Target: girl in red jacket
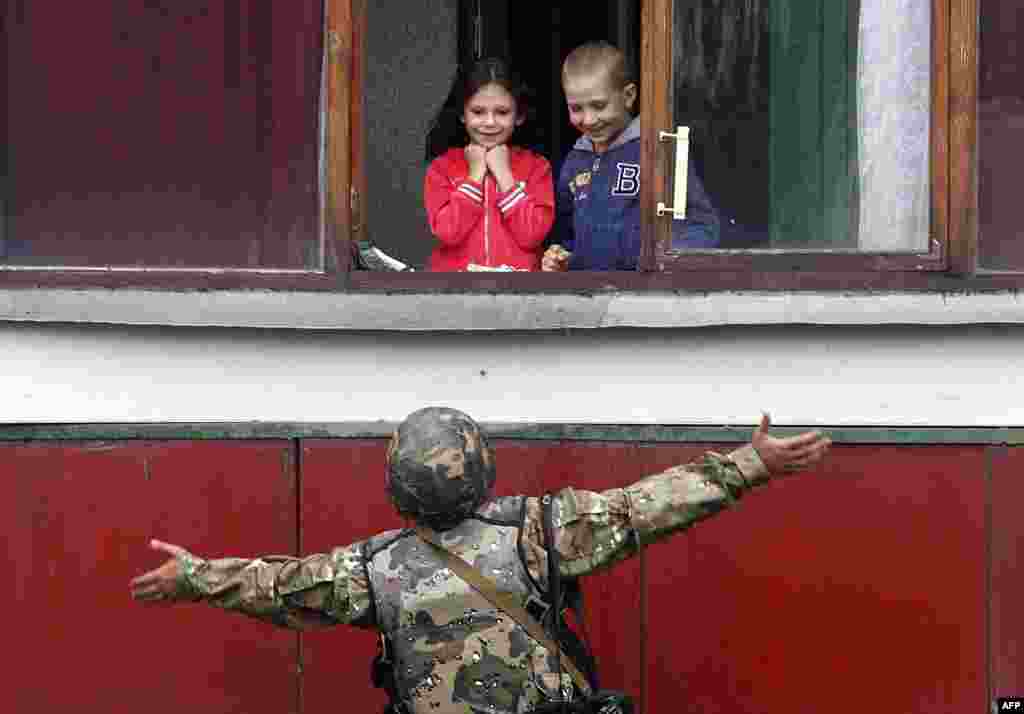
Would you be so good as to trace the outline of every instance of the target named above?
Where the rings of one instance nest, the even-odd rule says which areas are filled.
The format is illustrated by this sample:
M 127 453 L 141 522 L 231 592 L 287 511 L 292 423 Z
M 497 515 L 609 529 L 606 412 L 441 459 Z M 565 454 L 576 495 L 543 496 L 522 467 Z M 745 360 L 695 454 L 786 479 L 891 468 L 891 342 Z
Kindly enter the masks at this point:
M 434 271 L 465 271 L 471 264 L 490 267 L 506 266 L 522 270 L 539 270 L 542 243 L 554 221 L 553 183 L 550 165 L 546 159 L 524 148 L 510 146 L 508 142 L 515 130 L 525 122 L 527 113 L 526 88 L 501 60 L 486 59 L 478 62 L 460 84 L 456 96 L 461 112 L 460 121 L 467 137 L 460 135 L 446 151 L 432 162 L 427 172 L 424 191 L 425 203 L 431 230 L 437 241 L 430 257 L 429 268 Z

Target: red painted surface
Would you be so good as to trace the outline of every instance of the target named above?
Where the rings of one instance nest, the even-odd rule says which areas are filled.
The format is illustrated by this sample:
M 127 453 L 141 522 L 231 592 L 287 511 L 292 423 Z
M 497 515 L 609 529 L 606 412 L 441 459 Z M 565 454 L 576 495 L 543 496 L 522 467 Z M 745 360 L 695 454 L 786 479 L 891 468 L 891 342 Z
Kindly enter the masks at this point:
M 322 552 L 366 538 L 380 531 L 404 527 L 387 498 L 384 488 L 384 472 L 386 440 L 311 440 L 302 441 L 301 460 L 302 475 L 301 506 L 302 529 L 301 546 L 304 554 Z M 303 685 L 302 686 L 303 712 L 378 712 L 383 710 L 388 697 L 369 683 L 370 663 L 376 652 L 377 635 L 373 632 L 346 626 L 302 634 Z
M 650 583 L 659 579 L 662 574 L 651 570 L 665 568 L 665 556 L 657 557 L 658 550 L 656 546 L 647 548 L 642 555 L 644 566 L 644 577 L 636 586 L 641 593 L 645 626 L 645 636 L 641 642 L 642 687 L 639 702 L 642 712 L 657 712 L 667 701 L 673 712 L 680 711 L 686 700 L 652 700 L 652 678 L 658 678 L 663 671 L 669 678 L 674 676 L 672 667 L 662 668 L 661 663 L 653 658 L 649 641 L 665 636 L 667 622 L 660 618 L 652 618 L 652 592 Z M 676 446 L 647 446 L 637 449 L 634 457 L 640 470 L 645 474 L 655 474 L 677 464 L 690 462 L 699 459 L 710 447 L 706 445 L 680 445 Z M 667 556 L 671 561 L 673 556 Z
M 129 579 L 159 564 L 162 558 L 146 548 L 150 536 L 176 542 L 204 554 L 248 554 L 295 551 L 295 481 L 287 442 L 228 443 L 208 442 L 124 443 L 118 444 L 56 444 L 32 446 L 0 445 L 0 517 L 6 525 L 5 572 L 13 572 L 13 586 L 0 587 L 0 605 L 6 613 L 3 680 L 14 693 L 14 712 L 145 712 L 149 714 L 295 712 L 297 639 L 294 634 L 201 606 L 186 605 L 171 609 L 147 609 L 129 599 Z
M 636 694 L 646 712 L 872 712 L 900 714 L 984 711 L 989 685 L 985 664 L 990 661 L 992 694 L 1019 694 L 1024 684 L 1020 607 L 1024 585 L 1015 563 L 1024 522 L 1015 511 L 1024 498 L 1024 450 L 945 447 L 835 447 L 827 466 L 753 492 L 734 509 L 648 550 L 639 558 L 585 580 L 590 634 L 601 662 L 605 685 Z M 154 535 L 210 556 L 322 551 L 401 524 L 382 490 L 385 439 L 302 441 L 300 509 L 289 441 L 0 445 L 0 516 L 8 526 L 0 566 L 14 577 L 0 592 L 12 648 L 3 662 L 3 680 L 18 682 L 9 700 L 15 711 L 273 712 L 380 711 L 385 697 L 368 684 L 368 665 L 376 647 L 373 633 L 340 628 L 301 636 L 200 606 L 148 611 L 128 599 L 128 580 L 161 560 L 144 545 Z M 705 446 L 498 441 L 499 493 L 540 493 L 570 484 L 598 490 L 625 484 L 700 454 Z
M 913 448 L 835 447 L 826 466 L 752 493 L 737 507 L 650 551 L 647 586 L 652 632 L 648 641 L 649 711 L 718 713 L 747 712 L 911 713 L 983 711 L 985 706 L 985 573 L 983 449 L 943 447 Z
M 642 689 L 643 671 L 642 654 L 643 620 L 642 565 L 639 557 L 583 578 L 586 632 L 597 660 L 602 687 L 627 691 L 639 700 Z M 616 444 L 598 445 L 498 442 L 499 479 L 504 480 L 511 474 L 532 475 L 524 485 L 526 493 L 540 494 L 570 486 L 589 490 L 600 491 L 629 484 L 645 474 L 642 464 L 636 463 L 637 446 Z
M 992 696 L 1021 696 L 1024 692 L 1024 574 L 1019 557 L 1024 556 L 1024 460 L 1024 448 L 999 448 L 992 450 L 991 482 L 992 494 L 991 519 L 991 635 Z

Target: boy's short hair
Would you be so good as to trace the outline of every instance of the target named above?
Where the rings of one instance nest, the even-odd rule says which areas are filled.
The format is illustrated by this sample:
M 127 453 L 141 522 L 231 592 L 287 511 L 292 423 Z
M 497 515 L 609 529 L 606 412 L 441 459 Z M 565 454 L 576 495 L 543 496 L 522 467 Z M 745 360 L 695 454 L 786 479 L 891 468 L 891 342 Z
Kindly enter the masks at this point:
M 622 88 L 636 81 L 633 70 L 624 52 L 617 47 L 606 41 L 589 41 L 579 46 L 569 53 L 563 65 L 562 74 L 563 82 L 568 76 L 591 75 L 600 71 L 607 71 L 613 84 L 617 88 Z

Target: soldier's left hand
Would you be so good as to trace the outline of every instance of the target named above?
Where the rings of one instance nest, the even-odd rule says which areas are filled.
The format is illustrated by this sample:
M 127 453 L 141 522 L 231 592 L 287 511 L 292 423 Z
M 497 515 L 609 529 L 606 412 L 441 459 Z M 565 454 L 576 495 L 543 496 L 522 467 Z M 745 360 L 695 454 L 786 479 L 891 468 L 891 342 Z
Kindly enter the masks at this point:
M 181 582 L 182 574 L 179 558 L 187 553 L 184 548 L 154 539 L 150 541 L 150 547 L 154 550 L 170 555 L 171 558 L 155 569 L 133 579 L 130 584 L 131 588 L 131 595 L 133 599 L 149 605 L 166 605 L 175 602 L 181 594 Z
M 776 438 L 767 433 L 770 426 L 770 416 L 765 413 L 759 426 L 753 434 L 751 442 L 770 474 L 776 476 L 794 472 L 812 466 L 822 459 L 831 444 L 831 440 L 816 430 L 787 438 Z

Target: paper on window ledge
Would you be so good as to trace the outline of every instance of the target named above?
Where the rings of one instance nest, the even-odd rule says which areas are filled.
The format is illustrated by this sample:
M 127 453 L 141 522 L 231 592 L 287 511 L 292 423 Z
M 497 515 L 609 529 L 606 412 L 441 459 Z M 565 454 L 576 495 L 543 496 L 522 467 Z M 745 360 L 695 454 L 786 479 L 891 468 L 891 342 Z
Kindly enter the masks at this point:
M 375 246 L 367 242 L 361 242 L 358 244 L 359 254 L 363 268 L 373 271 L 394 271 L 398 272 L 407 271 L 414 271 L 414 268 L 386 253 Z
M 518 268 L 504 264 L 497 266 L 486 266 L 474 263 L 469 263 L 465 269 L 469 272 L 528 272 L 528 269 L 522 268 Z

